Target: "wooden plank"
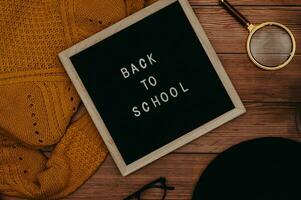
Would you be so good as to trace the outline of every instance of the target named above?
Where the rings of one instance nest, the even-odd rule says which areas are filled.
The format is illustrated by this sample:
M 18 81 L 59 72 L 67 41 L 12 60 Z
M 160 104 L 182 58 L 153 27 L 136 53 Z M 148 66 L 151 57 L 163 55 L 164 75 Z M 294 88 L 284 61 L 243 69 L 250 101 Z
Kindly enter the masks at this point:
M 237 5 L 254 6 L 299 6 L 301 5 L 301 1 L 299 0 L 262 0 L 258 1 L 254 0 L 228 0 L 231 4 L 237 6 Z M 204 6 L 205 5 L 217 5 L 219 4 L 219 0 L 189 0 L 190 4 L 195 6 L 200 5 Z
M 168 192 L 166 200 L 186 200 L 191 199 L 191 194 L 193 190 L 194 186 L 202 172 L 210 161 L 214 158 L 214 155 L 207 155 L 193 154 L 189 155 L 183 154 L 171 154 L 159 160 L 131 175 L 126 177 L 121 176 L 111 157 L 108 157 L 97 173 L 90 178 L 79 190 L 66 199 L 75 200 L 75 199 L 112 200 L 120 200 L 139 189 L 141 187 L 149 182 L 154 180 L 162 176 L 166 177 L 168 185 L 176 187 L 175 191 Z M 153 191 L 155 192 L 150 193 L 142 199 L 161 199 L 158 195 L 160 193 Z M 2 197 L 3 200 L 17 200 L 17 198 Z
M 239 22 L 230 15 L 226 10 L 219 6 L 206 6 L 202 7 L 198 7 L 194 9 L 197 15 L 199 20 L 208 36 L 210 41 L 214 48 L 217 53 L 246 53 L 246 44 L 248 32 L 245 28 L 241 26 Z M 261 7 L 251 8 L 246 6 L 237 8 L 253 23 L 262 23 L 268 21 L 273 21 L 281 23 L 287 26 L 293 33 L 295 37 L 297 44 L 297 54 L 301 54 L 301 48 L 299 48 L 299 44 L 301 44 L 301 7 Z M 291 16 L 289 17 L 283 17 L 285 16 Z
M 245 105 L 247 110 L 246 114 L 222 126 L 217 129 L 177 150 L 177 152 L 188 153 L 219 153 L 233 145 L 241 142 L 247 140 L 262 137 L 266 137 L 270 136 L 275 137 L 283 137 L 300 140 L 301 142 L 301 134 L 297 131 L 295 118 L 296 110 L 296 104 L 290 103 L 246 103 Z
M 290 64 L 284 68 L 280 70 L 276 71 L 266 71 L 256 67 L 249 58 L 246 54 L 223 54 L 219 56 L 229 76 L 237 90 L 240 96 L 244 102 L 301 102 L 301 69 L 300 65 L 301 61 L 301 55 L 296 55 Z

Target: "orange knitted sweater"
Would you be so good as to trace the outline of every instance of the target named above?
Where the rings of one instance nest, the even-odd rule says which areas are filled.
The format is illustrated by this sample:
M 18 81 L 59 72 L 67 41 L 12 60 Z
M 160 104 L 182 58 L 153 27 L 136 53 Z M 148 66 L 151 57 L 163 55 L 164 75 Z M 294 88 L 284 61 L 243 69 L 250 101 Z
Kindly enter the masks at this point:
M 76 113 L 80 100 L 58 59 L 57 54 L 64 49 L 96 32 L 101 30 L 149 4 L 152 0 L 25 0 L 0 0 L 0 193 L 32 199 L 56 199 L 64 197 L 74 191 L 92 175 L 105 158 L 107 151 L 101 139 L 88 114 L 84 113 L 79 119 L 71 123 L 72 116 Z M 39 149 L 49 146 L 55 146 L 48 159 Z

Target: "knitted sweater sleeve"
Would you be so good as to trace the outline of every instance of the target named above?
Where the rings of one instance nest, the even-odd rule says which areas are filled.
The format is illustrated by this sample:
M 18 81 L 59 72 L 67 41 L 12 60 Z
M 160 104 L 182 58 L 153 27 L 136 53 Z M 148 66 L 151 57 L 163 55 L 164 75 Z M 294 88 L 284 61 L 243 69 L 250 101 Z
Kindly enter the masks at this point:
M 48 158 L 39 151 L 34 150 L 25 147 L 4 136 L 0 136 L 0 193 L 10 195 L 35 199 L 56 199 L 64 197 L 76 190 L 89 177 L 94 173 L 107 154 L 107 151 L 99 135 L 88 114 L 85 114 L 68 128 L 66 133 Z

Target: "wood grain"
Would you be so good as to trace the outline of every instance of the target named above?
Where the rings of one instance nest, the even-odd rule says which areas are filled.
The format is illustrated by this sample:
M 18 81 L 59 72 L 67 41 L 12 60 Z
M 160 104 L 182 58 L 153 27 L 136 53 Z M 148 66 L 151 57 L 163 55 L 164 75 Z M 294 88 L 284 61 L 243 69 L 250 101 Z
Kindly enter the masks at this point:
M 262 137 L 266 137 L 270 136 L 277 137 L 284 137 L 299 140 L 301 141 L 300 133 L 298 133 L 295 122 L 296 106 L 298 104 L 290 103 L 246 103 L 245 105 L 247 110 L 246 114 L 216 129 L 208 134 L 177 150 L 177 152 L 186 153 L 219 153 L 233 145 L 241 142 L 247 140 Z
M 301 100 L 301 55 L 297 55 L 289 66 L 279 71 L 271 72 L 266 72 L 255 67 L 248 58 L 245 47 L 247 33 L 234 18 L 218 5 L 218 0 L 190 0 L 210 40 L 217 52 L 239 94 L 245 103 L 248 112 L 243 116 L 221 127 L 166 156 L 128 177 L 121 177 L 110 156 L 93 177 L 89 180 L 77 191 L 67 199 L 119 200 L 138 189 L 150 181 L 161 176 L 166 176 L 170 185 L 175 186 L 176 190 L 168 193 L 167 199 L 182 200 L 190 199 L 193 188 L 201 173 L 212 159 L 219 153 L 233 145 L 252 138 L 271 136 L 278 136 L 295 139 L 301 141 L 301 135 L 297 132 L 295 120 L 296 107 Z M 301 53 L 300 43 L 301 39 L 301 0 L 228 0 L 254 23 L 260 23 L 266 21 L 276 21 L 288 26 L 294 32 L 297 42 L 297 54 Z M 146 199 L 158 200 L 157 193 L 151 193 Z M 16 198 L 0 197 L 5 200 L 16 200 Z
M 237 90 L 240 96 L 244 102 L 301 102 L 301 69 L 300 65 L 301 61 L 301 56 L 297 55 L 293 58 L 292 62 L 282 70 L 274 71 L 265 71 L 255 66 L 249 59 L 248 55 L 244 54 L 223 54 L 219 56 L 229 76 Z

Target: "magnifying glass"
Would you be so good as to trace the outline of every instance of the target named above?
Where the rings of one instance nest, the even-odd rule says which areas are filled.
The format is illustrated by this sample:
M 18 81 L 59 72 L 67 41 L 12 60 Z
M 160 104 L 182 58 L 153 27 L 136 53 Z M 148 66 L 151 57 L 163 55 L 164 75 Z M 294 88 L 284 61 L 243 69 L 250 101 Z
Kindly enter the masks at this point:
M 231 14 L 245 27 L 248 29 L 249 33 L 247 44 L 247 51 L 250 58 L 257 66 L 263 69 L 268 70 L 277 70 L 282 68 L 289 64 L 293 57 L 295 53 L 296 49 L 296 42 L 294 37 L 291 31 L 285 26 L 279 23 L 275 22 L 266 22 L 258 25 L 254 25 L 251 23 L 237 10 L 226 0 L 220 0 L 221 5 L 223 5 L 226 9 Z

